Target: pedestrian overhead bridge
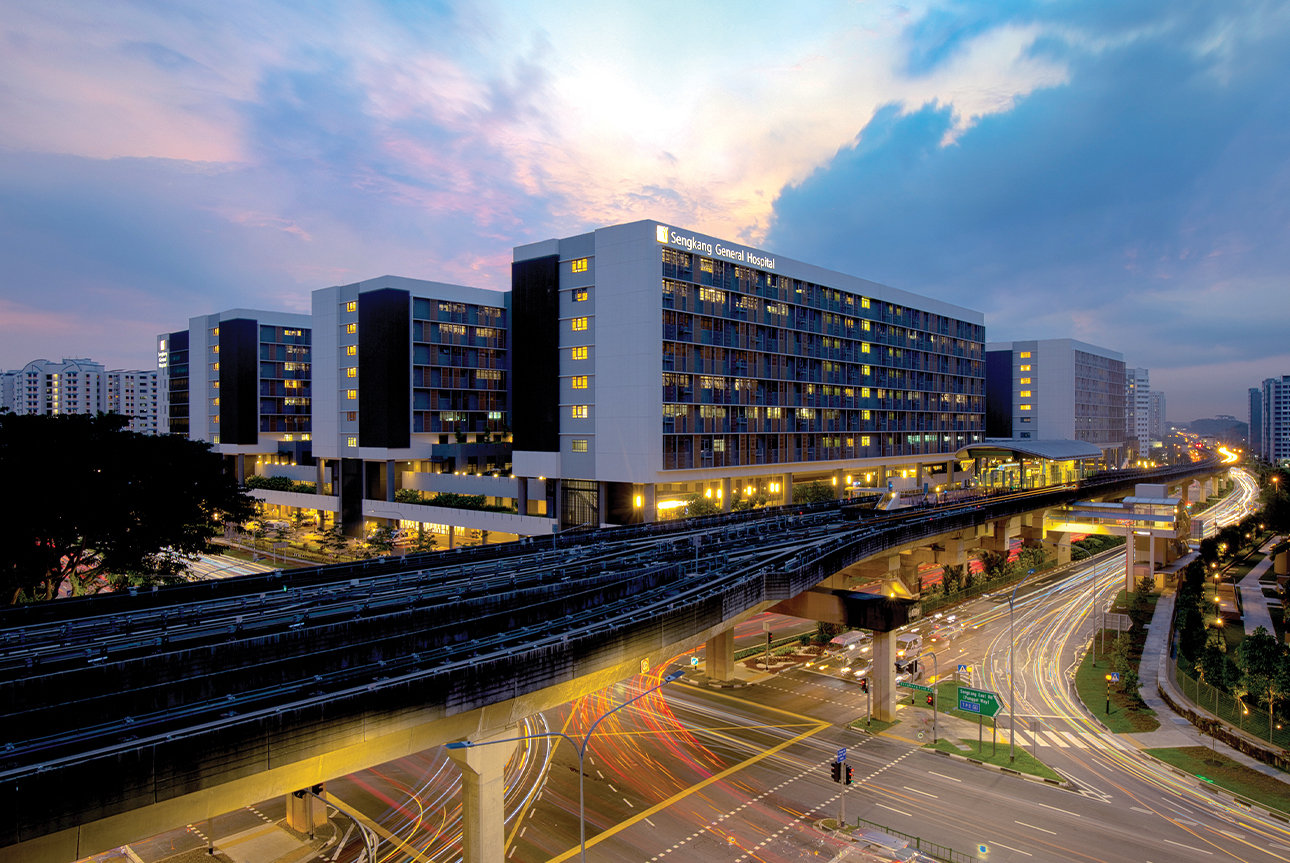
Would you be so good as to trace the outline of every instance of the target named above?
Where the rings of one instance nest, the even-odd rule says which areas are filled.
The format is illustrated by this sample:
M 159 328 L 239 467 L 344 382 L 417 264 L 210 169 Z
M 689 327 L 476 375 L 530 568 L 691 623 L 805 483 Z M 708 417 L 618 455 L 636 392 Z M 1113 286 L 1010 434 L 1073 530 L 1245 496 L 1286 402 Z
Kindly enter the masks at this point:
M 617 528 L 458 551 L 269 574 L 0 610 L 0 861 L 63 863 L 408 755 L 456 740 L 495 737 L 524 717 L 589 694 L 707 642 L 710 677 L 728 676 L 732 625 L 825 584 L 826 614 L 882 630 L 917 616 L 917 602 L 886 599 L 900 591 L 917 596 L 908 564 L 935 543 L 941 554 L 964 556 L 972 546 L 1005 547 L 1009 533 L 1034 540 L 1045 513 L 1079 500 L 1123 496 L 1144 481 L 1172 486 L 1220 472 L 1215 461 L 1145 472 L 1118 472 L 1079 483 L 851 521 L 839 503 L 761 510 L 680 522 Z M 892 663 L 875 663 L 875 714 L 889 712 L 894 686 Z M 501 825 L 475 825 L 471 861 L 488 859 L 501 839 Z M 476 776 L 465 788 L 499 793 L 500 783 Z M 480 770 L 501 771 L 496 758 Z M 875 638 L 875 660 L 887 638 Z

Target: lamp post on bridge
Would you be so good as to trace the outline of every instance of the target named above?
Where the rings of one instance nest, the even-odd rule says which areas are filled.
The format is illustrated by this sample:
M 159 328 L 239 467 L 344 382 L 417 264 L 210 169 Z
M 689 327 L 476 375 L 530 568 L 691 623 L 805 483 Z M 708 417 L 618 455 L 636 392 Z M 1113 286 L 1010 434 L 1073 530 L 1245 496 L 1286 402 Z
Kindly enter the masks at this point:
M 446 749 L 455 750 L 468 749 L 473 747 L 543 738 L 560 738 L 570 743 L 577 753 L 579 768 L 579 803 L 580 859 L 586 863 L 584 774 L 583 767 L 586 750 L 597 726 L 610 716 L 640 699 L 681 678 L 684 673 L 681 669 L 666 674 L 660 683 L 641 692 L 597 718 L 582 739 L 581 744 L 574 738 L 563 732 L 548 732 L 476 743 L 468 740 L 451 742 L 445 745 Z

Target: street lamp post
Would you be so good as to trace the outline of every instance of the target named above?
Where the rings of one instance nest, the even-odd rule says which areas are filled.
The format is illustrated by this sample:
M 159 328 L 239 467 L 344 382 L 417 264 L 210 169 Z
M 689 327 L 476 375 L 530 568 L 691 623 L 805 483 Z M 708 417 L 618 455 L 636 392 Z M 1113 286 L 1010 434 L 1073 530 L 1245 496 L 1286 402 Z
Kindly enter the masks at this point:
M 533 739 L 555 737 L 564 739 L 572 745 L 577 753 L 579 766 L 579 795 L 580 859 L 586 863 L 584 773 L 583 769 L 585 754 L 591 738 L 599 724 L 615 713 L 642 698 L 681 678 L 685 672 L 681 670 L 676 670 L 665 676 L 660 683 L 641 692 L 597 718 L 583 738 L 581 744 L 571 736 L 563 732 L 551 732 L 476 743 L 470 740 L 450 742 L 444 747 L 453 750 L 467 749 L 475 746 L 514 742 Z
M 1015 635 L 1014 623 L 1015 597 L 1017 589 L 1020 585 L 1016 585 L 1009 598 L 1009 678 L 1010 741 L 1009 746 L 1009 760 L 1013 763 L 1015 756 L 1015 708 L 1014 685 L 1015 672 L 1014 661 Z

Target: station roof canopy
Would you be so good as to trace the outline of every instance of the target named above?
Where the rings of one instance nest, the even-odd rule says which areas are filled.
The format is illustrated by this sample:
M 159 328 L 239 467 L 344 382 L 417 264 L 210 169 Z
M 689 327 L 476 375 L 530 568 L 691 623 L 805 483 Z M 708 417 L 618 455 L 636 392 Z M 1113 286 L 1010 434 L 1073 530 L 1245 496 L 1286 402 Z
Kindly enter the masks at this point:
M 1037 458 L 1054 461 L 1101 458 L 1103 454 L 1102 450 L 1095 445 L 1081 441 L 1071 440 L 1018 440 L 1009 438 L 997 439 L 988 438 L 984 441 L 964 447 L 957 451 L 956 458 L 965 459 L 1005 456 Z

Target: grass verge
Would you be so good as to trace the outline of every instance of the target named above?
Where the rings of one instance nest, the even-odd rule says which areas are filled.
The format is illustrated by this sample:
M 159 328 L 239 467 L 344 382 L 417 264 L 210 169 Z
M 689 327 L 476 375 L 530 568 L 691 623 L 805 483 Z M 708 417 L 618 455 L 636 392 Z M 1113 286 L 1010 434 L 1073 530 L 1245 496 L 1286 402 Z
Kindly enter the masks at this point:
M 1131 700 L 1112 685 L 1109 694 L 1109 713 L 1107 709 L 1107 682 L 1104 676 L 1111 672 L 1110 646 L 1115 633 L 1107 632 L 1106 639 L 1107 653 L 1099 653 L 1101 639 L 1096 635 L 1076 674 L 1076 686 L 1079 697 L 1088 709 L 1110 730 L 1117 733 L 1137 733 L 1157 730 L 1160 726 L 1153 711 L 1144 704 Z
M 1001 743 L 996 746 L 987 740 L 978 748 L 977 740 L 960 739 L 961 745 L 969 748 L 965 749 L 946 740 L 939 741 L 935 744 L 925 744 L 924 749 L 933 749 L 963 756 L 996 766 L 1009 768 L 1018 772 L 1056 781 L 1062 781 L 1062 777 L 1019 745 L 1015 751 L 1015 761 L 1009 762 L 1009 746 L 1005 743 Z
M 1290 785 L 1276 778 L 1264 774 L 1203 746 L 1175 748 L 1147 749 L 1147 753 L 1189 774 L 1263 805 L 1284 812 L 1290 812 Z
M 875 719 L 867 723 L 865 719 L 860 719 L 851 723 L 850 727 L 856 730 L 869 732 L 874 734 L 878 734 L 888 730 L 898 724 L 900 720 L 892 721 L 883 721 Z

